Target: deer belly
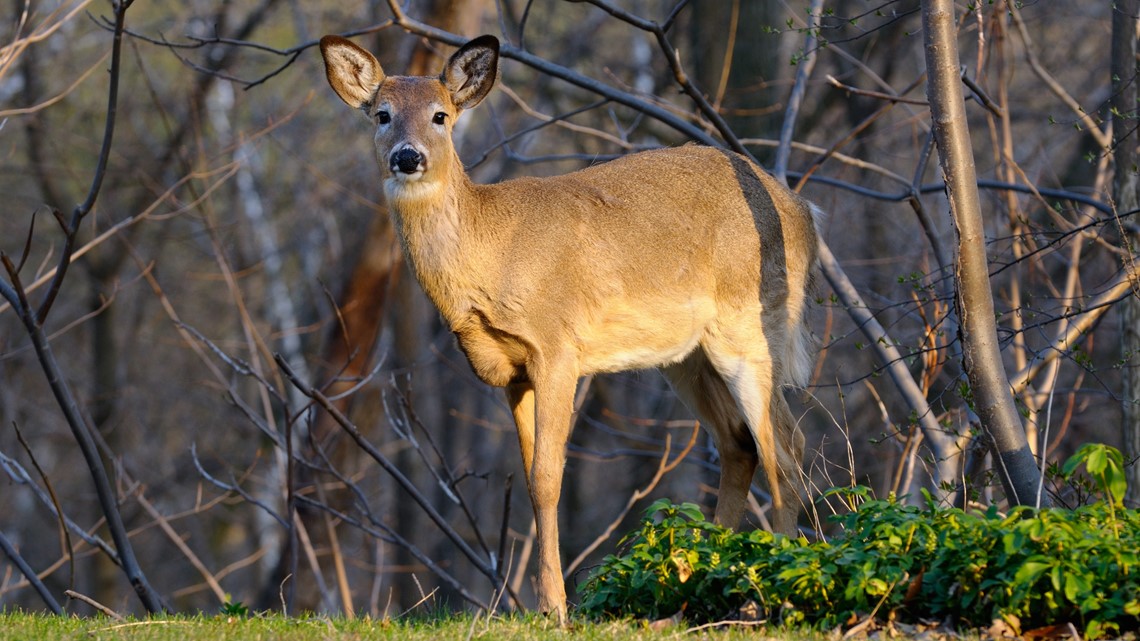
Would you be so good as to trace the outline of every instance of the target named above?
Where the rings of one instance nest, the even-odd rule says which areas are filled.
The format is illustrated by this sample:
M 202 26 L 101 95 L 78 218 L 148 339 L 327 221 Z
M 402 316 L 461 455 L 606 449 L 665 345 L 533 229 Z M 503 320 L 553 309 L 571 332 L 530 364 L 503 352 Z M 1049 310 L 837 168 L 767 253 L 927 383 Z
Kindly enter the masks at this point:
M 715 306 L 712 300 L 692 300 L 681 303 L 670 301 L 650 306 L 632 305 L 622 302 L 610 302 L 588 327 L 578 333 L 583 373 L 608 372 L 653 368 L 681 361 L 697 347 L 710 320 L 715 317 Z

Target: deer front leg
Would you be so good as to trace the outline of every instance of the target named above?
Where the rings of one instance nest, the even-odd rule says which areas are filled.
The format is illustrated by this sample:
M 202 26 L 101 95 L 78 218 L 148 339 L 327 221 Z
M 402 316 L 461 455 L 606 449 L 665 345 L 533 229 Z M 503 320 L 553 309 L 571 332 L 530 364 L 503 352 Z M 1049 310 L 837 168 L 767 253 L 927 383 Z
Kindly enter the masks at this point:
M 528 462 L 527 433 L 525 426 L 525 416 L 519 421 L 519 413 L 525 414 L 528 396 L 535 407 L 533 431 L 533 457 L 530 461 L 528 472 L 528 487 L 536 521 L 538 569 L 537 576 L 538 607 L 540 611 L 557 615 L 562 624 L 566 620 L 566 597 L 559 546 L 558 508 L 565 461 L 566 445 L 569 437 L 577 372 L 569 367 L 555 367 L 533 377 L 534 383 L 533 393 L 516 393 L 515 413 L 525 468 Z
M 528 491 L 530 493 L 531 481 L 531 473 L 534 459 L 535 415 L 534 387 L 530 382 L 510 383 L 506 388 L 506 393 L 515 423 Z

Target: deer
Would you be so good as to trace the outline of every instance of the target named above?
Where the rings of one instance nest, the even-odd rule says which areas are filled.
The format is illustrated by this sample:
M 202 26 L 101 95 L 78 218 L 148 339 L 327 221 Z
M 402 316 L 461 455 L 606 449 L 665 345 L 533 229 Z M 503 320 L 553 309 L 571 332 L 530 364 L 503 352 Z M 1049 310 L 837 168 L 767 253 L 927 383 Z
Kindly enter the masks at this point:
M 817 269 L 817 208 L 739 153 L 695 144 L 637 152 L 559 176 L 518 178 L 491 184 L 475 184 L 468 176 L 451 139 L 456 120 L 490 94 L 498 75 L 500 41 L 488 34 L 468 41 L 451 56 L 438 76 L 388 76 L 371 53 L 343 37 L 328 34 L 319 41 L 329 84 L 346 105 L 363 112 L 375 128 L 374 146 L 390 217 L 405 257 L 420 285 L 451 329 L 477 377 L 490 386 L 503 388 L 514 420 L 536 526 L 536 592 L 538 609 L 566 621 L 566 594 L 559 547 L 558 507 L 578 380 L 590 374 L 658 368 L 709 433 L 722 461 L 714 521 L 739 528 L 755 473 L 762 462 L 772 498 L 771 525 L 775 532 L 794 534 L 800 506 L 797 486 L 805 440 L 782 392 L 807 385 L 815 358 L 808 320 L 813 277 Z

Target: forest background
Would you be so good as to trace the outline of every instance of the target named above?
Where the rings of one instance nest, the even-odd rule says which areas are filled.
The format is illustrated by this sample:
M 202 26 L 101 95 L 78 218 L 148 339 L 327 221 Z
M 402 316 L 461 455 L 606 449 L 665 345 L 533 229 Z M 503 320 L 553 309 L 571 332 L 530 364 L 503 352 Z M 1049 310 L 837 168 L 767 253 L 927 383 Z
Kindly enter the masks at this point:
M 0 308 L 0 563 L 0 606 L 43 607 L 44 601 L 15 560 L 26 562 L 50 594 L 73 590 L 120 611 L 151 609 L 144 591 L 170 609 L 216 611 L 226 604 L 392 616 L 426 601 L 451 607 L 528 604 L 533 527 L 513 426 L 501 392 L 480 384 L 404 265 L 382 199 L 367 121 L 345 108 L 327 86 L 315 41 L 327 32 L 348 35 L 377 54 L 390 73 L 435 73 L 455 44 L 484 32 L 505 42 L 500 83 L 485 105 L 461 118 L 456 143 L 476 182 L 562 173 L 635 150 L 696 140 L 744 148 L 827 211 L 822 235 L 835 259 L 820 285 L 813 327 L 823 343 L 810 389 L 790 395 L 809 445 L 804 467 L 805 535 L 826 536 L 831 503 L 814 501 L 826 487 L 864 483 L 879 495 L 931 493 L 985 503 L 1003 500 L 962 365 L 953 294 L 956 243 L 933 144 L 918 1 L 772 2 L 753 0 L 588 2 L 457 0 L 337 3 L 336 7 L 281 0 L 176 3 L 12 0 L 0 33 L 0 236 L 8 284 L 36 313 L 31 329 L 11 302 Z M 1129 392 L 1136 337 L 1133 272 L 1135 180 L 1121 192 L 1121 177 L 1134 176 L 1135 130 L 1135 37 L 1126 73 L 1113 72 L 1113 19 L 1130 3 L 959 3 L 958 37 L 1004 364 L 1030 446 L 1046 468 L 1088 442 L 1103 442 L 1140 455 Z M 563 546 L 571 589 L 654 497 L 713 505 L 718 461 L 711 444 L 656 372 L 639 372 L 583 380 L 562 502 Z M 125 555 L 83 444 L 84 432 L 101 455 L 132 552 Z M 750 521 L 764 526 L 767 494 L 757 486 Z M 1080 501 L 1071 491 L 1051 494 L 1060 505 Z

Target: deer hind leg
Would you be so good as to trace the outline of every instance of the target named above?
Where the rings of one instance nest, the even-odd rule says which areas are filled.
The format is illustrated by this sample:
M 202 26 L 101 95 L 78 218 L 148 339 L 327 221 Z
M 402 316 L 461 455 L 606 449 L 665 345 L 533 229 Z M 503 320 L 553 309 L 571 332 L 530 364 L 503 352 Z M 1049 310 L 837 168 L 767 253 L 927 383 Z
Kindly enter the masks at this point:
M 769 351 L 769 344 L 777 348 L 781 343 L 777 336 L 767 337 L 755 321 L 751 324 L 734 319 L 708 336 L 703 344 L 712 365 L 723 379 L 745 421 L 765 470 L 773 500 L 772 526 L 775 532 L 791 535 L 795 533 L 800 503 L 798 479 L 803 440 L 777 382 L 779 374 L 776 356 Z
M 805 440 L 782 392 L 778 388 L 773 391 L 771 399 L 770 415 L 775 432 L 776 460 L 779 470 L 778 482 L 783 504 L 774 508 L 771 522 L 774 531 L 794 536 L 797 528 L 797 521 L 801 505 L 799 490 L 801 486 L 800 478 Z
M 721 460 L 721 470 L 715 518 L 717 523 L 734 528 L 739 527 L 754 474 L 759 462 L 756 446 L 748 428 L 725 381 L 711 364 L 703 350 L 699 349 L 681 362 L 661 369 L 682 401 L 700 418 L 712 437 Z

